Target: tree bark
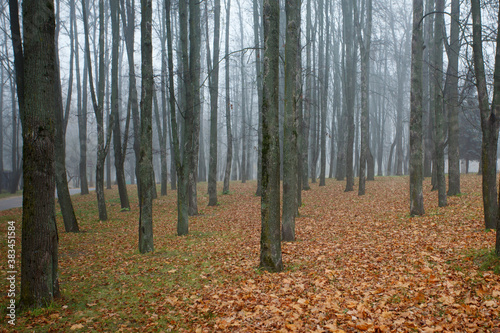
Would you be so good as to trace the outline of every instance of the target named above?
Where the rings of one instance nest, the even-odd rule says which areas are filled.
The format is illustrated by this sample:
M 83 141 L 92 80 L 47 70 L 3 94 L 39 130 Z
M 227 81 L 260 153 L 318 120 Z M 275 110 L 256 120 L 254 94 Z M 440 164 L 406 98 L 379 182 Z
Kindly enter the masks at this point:
M 139 225 L 139 252 L 145 253 L 154 251 L 153 232 L 153 223 L 152 208 L 153 182 L 151 178 L 152 174 L 152 115 L 153 81 L 152 42 L 151 28 L 152 24 L 152 0 L 141 0 L 141 56 L 142 62 L 141 71 L 142 75 L 141 110 L 141 138 L 140 161 L 139 159 L 141 185 L 139 201 L 140 210 Z
M 366 21 L 363 33 L 362 35 L 361 24 L 356 17 L 356 23 L 358 27 L 357 32 L 360 47 L 361 61 L 361 140 L 360 159 L 359 178 L 358 195 L 365 195 L 366 177 L 366 169 L 368 161 L 368 157 L 371 156 L 369 137 L 370 139 L 369 128 L 369 88 L 370 66 L 370 53 L 371 41 L 372 19 L 372 1 L 368 0 L 366 6 Z M 357 8 L 355 4 L 356 13 L 355 15 L 357 18 Z
M 218 96 L 219 74 L 220 33 L 220 0 L 214 0 L 214 12 L 213 55 L 213 65 L 210 64 L 210 60 L 208 60 L 210 77 L 209 85 L 210 99 L 210 142 L 208 188 L 209 199 L 208 206 L 214 206 L 218 204 L 217 193 L 217 137 L 218 132 L 217 128 L 218 116 Z M 207 47 L 207 57 L 210 58 L 210 52 Z M 207 37 L 208 35 L 208 17 L 207 19 Z
M 119 103 L 118 71 L 119 49 L 120 38 L 119 35 L 119 0 L 110 0 L 112 29 L 112 54 L 111 58 L 112 62 L 111 93 L 111 112 L 115 121 L 114 122 L 113 138 L 114 150 L 114 161 L 116 172 L 116 178 L 119 192 L 121 207 L 122 210 L 130 210 L 130 205 L 126 185 L 124 169 L 124 163 L 125 159 L 124 152 L 122 145 Z
M 261 156 L 262 144 L 262 77 L 261 64 L 262 60 L 261 55 L 262 54 L 260 42 L 260 31 L 262 30 L 259 17 L 259 9 L 261 6 L 261 1 L 253 1 L 253 22 L 254 34 L 255 54 L 256 74 L 257 76 L 256 80 L 258 103 L 258 131 L 257 174 L 257 183 L 256 196 L 261 196 L 261 180 L 262 160 Z
M 279 98 L 278 94 L 279 80 L 279 0 L 264 0 L 263 16 L 264 28 L 264 75 L 262 115 L 263 119 L 262 126 L 263 137 L 262 156 L 262 185 L 261 210 L 260 268 L 267 271 L 276 272 L 283 270 L 280 230 L 280 160 L 279 153 L 280 149 L 279 142 Z
M 353 191 L 354 184 L 353 161 L 354 137 L 355 128 L 354 119 L 355 78 L 354 53 L 355 44 L 354 39 L 353 14 L 352 2 L 346 0 L 342 0 L 342 9 L 344 21 L 344 35 L 345 59 L 344 82 L 345 88 L 344 93 L 344 97 L 346 100 L 346 111 L 345 109 L 347 124 L 346 166 L 346 183 L 345 192 Z
M 423 195 L 423 135 L 422 119 L 423 115 L 422 108 L 422 71 L 423 47 L 422 30 L 423 4 L 423 0 L 413 0 L 413 22 L 412 45 L 411 80 L 411 100 L 410 123 L 410 215 L 423 215 L 425 212 L 424 208 Z
M 443 207 L 447 205 L 446 188 L 446 182 L 444 168 L 444 153 L 445 143 L 444 130 L 445 126 L 444 122 L 443 95 L 442 69 L 443 65 L 443 40 L 444 18 L 443 14 L 444 10 L 444 0 L 437 0 L 436 5 L 436 11 L 438 12 L 436 15 L 434 32 L 434 73 L 435 87 L 434 91 L 435 107 L 434 111 L 435 117 L 435 153 L 438 194 L 438 203 L 439 207 Z
M 23 308 L 47 306 L 55 297 L 60 297 L 58 277 L 58 238 L 55 215 L 54 143 L 55 139 L 54 111 L 57 107 L 56 77 L 55 18 L 53 1 L 45 2 L 27 0 L 23 2 L 24 72 L 16 75 L 24 78 L 23 90 L 29 97 L 20 104 L 23 136 L 23 169 L 24 179 L 23 202 L 21 275 L 21 294 L 20 303 Z M 16 17 L 14 21 L 18 21 L 17 13 L 10 13 Z M 22 56 L 22 47 L 18 45 L 20 53 Z M 17 8 L 16 2 L 10 8 Z
M 298 207 L 297 189 L 298 185 L 298 147 L 297 143 L 298 139 L 298 130 L 297 126 L 298 112 L 297 107 L 300 96 L 298 96 L 297 81 L 300 81 L 300 72 L 298 72 L 297 63 L 299 39 L 300 19 L 300 0 L 287 0 L 285 4 L 286 16 L 286 23 L 285 66 L 284 129 L 284 137 L 283 148 L 284 154 L 283 159 L 284 163 L 283 186 L 283 214 L 282 237 L 283 241 L 295 241 L 295 218 Z
M 231 108 L 229 80 L 229 72 L 230 68 L 229 59 L 229 32 L 230 8 L 231 0 L 227 0 L 226 11 L 226 30 L 225 51 L 226 55 L 225 64 L 225 81 L 226 89 L 225 87 L 226 99 L 226 120 L 227 142 L 226 169 L 225 167 L 223 186 L 223 194 L 229 194 L 229 183 L 231 170 L 232 160 L 232 148 L 233 143 L 231 127 L 231 117 L 230 110 Z
M 497 228 L 496 254 L 500 256 L 500 244 L 499 235 L 497 191 L 496 178 L 497 146 L 500 124 L 500 34 L 497 35 L 494 80 L 494 99 L 490 110 L 488 95 L 483 54 L 481 12 L 479 0 L 471 0 L 471 11 L 473 22 L 473 57 L 476 82 L 481 120 L 482 138 L 481 168 L 482 176 L 483 208 L 484 206 L 485 228 L 490 229 Z M 500 11 L 499 13 L 498 23 L 500 27 Z
M 448 177 L 448 195 L 452 196 L 460 194 L 460 164 L 459 141 L 459 110 L 460 112 L 458 97 L 458 72 L 460 45 L 459 32 L 460 34 L 460 4 L 458 0 L 452 0 L 451 7 L 450 45 L 448 49 L 448 57 L 447 82 L 445 90 L 446 98 L 446 103 L 448 119 L 448 164 L 449 168 Z

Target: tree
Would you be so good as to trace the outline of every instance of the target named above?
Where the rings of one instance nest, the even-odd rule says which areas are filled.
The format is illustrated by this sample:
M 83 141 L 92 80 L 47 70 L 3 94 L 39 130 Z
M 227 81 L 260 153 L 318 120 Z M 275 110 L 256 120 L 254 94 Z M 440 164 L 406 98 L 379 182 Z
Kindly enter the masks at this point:
M 342 0 L 342 8 L 344 23 L 344 29 L 343 33 L 344 37 L 345 59 L 344 78 L 344 96 L 346 108 L 345 113 L 347 122 L 346 127 L 347 134 L 346 157 L 346 168 L 345 166 L 346 184 L 345 191 L 353 191 L 354 182 L 353 163 L 353 155 L 355 127 L 354 118 L 355 84 L 355 74 L 354 55 L 355 51 L 353 19 L 353 5 L 351 1 L 346 0 Z
M 361 25 L 358 19 L 357 8 L 355 4 L 355 11 L 357 30 L 358 41 L 360 46 L 361 60 L 361 138 L 360 161 L 360 166 L 358 195 L 365 195 L 366 169 L 368 158 L 371 154 L 369 144 L 370 144 L 369 139 L 370 138 L 369 131 L 370 122 L 369 121 L 369 89 L 370 67 L 370 53 L 371 41 L 372 19 L 372 0 L 368 0 L 366 4 L 366 21 L 364 30 L 362 35 L 361 29 Z
M 54 142 L 55 138 L 54 111 L 57 107 L 56 79 L 55 17 L 53 1 L 45 2 L 25 0 L 23 4 L 24 67 L 23 74 L 17 73 L 18 77 L 23 76 L 23 89 L 25 97 L 20 108 L 23 136 L 23 173 L 24 177 L 22 233 L 21 284 L 21 307 L 39 307 L 48 304 L 59 295 L 58 270 L 58 237 L 55 216 Z M 13 13 L 12 9 L 17 9 L 17 1 L 13 0 L 11 7 L 11 16 L 17 17 L 17 12 Z M 13 29 L 13 35 L 17 41 L 20 41 L 19 29 Z M 23 50 L 14 48 L 22 54 Z
M 79 172 L 81 194 L 84 195 L 89 194 L 87 175 L 87 75 L 86 71 L 87 69 L 86 60 L 84 61 L 83 76 L 83 88 L 80 71 L 79 47 L 78 37 L 78 33 L 75 33 L 75 41 L 74 39 L 76 73 L 77 89 L 77 112 L 78 120 L 79 142 L 80 151 Z M 76 16 L 76 10 L 72 10 L 72 20 L 74 27 L 74 32 L 78 31 Z
M 434 129 L 435 133 L 435 153 L 436 169 L 438 193 L 438 203 L 439 207 L 443 207 L 447 205 L 446 188 L 446 182 L 444 168 L 444 150 L 445 146 L 444 127 L 443 88 L 442 84 L 443 78 L 442 72 L 443 62 L 443 39 L 444 19 L 443 15 L 444 9 L 444 0 L 437 0 L 436 5 L 436 15 L 434 31 L 434 54 L 433 58 L 435 87 L 434 92 L 434 105 L 435 125 Z
M 264 34 L 263 104 L 262 109 L 262 131 L 263 135 L 262 156 L 262 168 L 261 219 L 260 262 L 260 268 L 273 272 L 280 272 L 283 268 L 281 249 L 280 224 L 280 162 L 279 131 L 279 98 L 278 94 L 279 76 L 279 0 L 264 0 L 263 16 Z
M 282 238 L 285 241 L 295 241 L 295 216 L 297 211 L 298 199 L 298 156 L 299 152 L 297 143 L 298 139 L 298 113 L 297 108 L 300 97 L 298 94 L 297 81 L 300 80 L 300 73 L 297 67 L 297 58 L 300 51 L 299 47 L 300 11 L 300 0 L 287 0 L 285 4 L 287 30 L 286 31 L 285 58 L 285 73 L 284 126 L 283 159 L 284 163 L 283 174 L 283 215 Z
M 498 211 L 496 178 L 497 148 L 500 125 L 500 34 L 497 34 L 496 41 L 496 53 L 494 69 L 493 98 L 491 108 L 489 103 L 484 61 L 482 39 L 482 28 L 480 0 L 471 0 L 471 10 L 473 22 L 473 59 L 481 120 L 482 138 L 481 161 L 483 202 L 485 222 L 485 227 L 491 229 L 497 228 L 496 251 L 497 255 L 500 255 L 500 235 L 498 221 Z M 500 29 L 500 12 L 499 10 L 498 25 Z
M 136 79 L 134 58 L 135 16 L 135 8 L 134 1 L 127 0 L 125 5 L 124 0 L 120 0 L 121 6 L 121 12 L 123 29 L 124 33 L 127 56 L 129 68 L 129 79 L 128 108 L 130 108 L 132 113 L 133 126 L 134 130 L 133 135 L 134 140 L 133 143 L 133 148 L 135 156 L 135 173 L 137 180 L 137 185 L 138 195 L 140 191 L 139 163 L 140 157 L 140 120 Z
M 104 53 L 105 53 L 104 46 L 104 0 L 99 0 L 99 48 L 98 83 L 98 96 L 96 96 L 93 79 L 89 41 L 89 27 L 85 1 L 82 0 L 82 8 L 85 36 L 86 59 L 87 61 L 89 82 L 92 100 L 97 126 L 97 134 L 98 140 L 96 170 L 96 191 L 99 214 L 99 218 L 102 222 L 107 220 L 107 214 L 104 190 L 104 165 L 107 153 L 109 149 L 109 144 L 111 135 L 112 121 L 110 123 L 110 128 L 107 132 L 107 136 L 105 139 L 104 128 L 104 90 L 105 86 Z
M 142 63 L 141 70 L 142 74 L 141 111 L 141 144 L 139 164 L 140 168 L 139 172 L 141 184 L 139 202 L 140 209 L 139 228 L 139 251 L 143 253 L 154 251 L 152 211 L 153 182 L 151 178 L 153 174 L 152 169 L 152 110 L 153 88 L 152 36 L 151 34 L 152 16 L 152 0 L 141 0 L 141 55 Z
M 446 106 L 448 117 L 448 163 L 449 167 L 448 180 L 448 195 L 458 195 L 460 192 L 460 163 L 459 140 L 459 112 L 458 89 L 458 67 L 460 47 L 461 45 L 459 37 L 460 29 L 460 4 L 459 0 L 452 0 L 451 7 L 450 43 L 447 49 L 448 57 L 448 63 L 446 84 L 445 88 L 446 102 Z
M 423 188 L 423 136 L 422 119 L 423 115 L 422 106 L 422 73 L 423 45 L 422 30 L 423 8 L 423 0 L 413 0 L 413 22 L 412 45 L 411 78 L 411 99 L 410 122 L 410 215 L 424 215 Z
M 231 0 L 227 0 L 226 9 L 226 28 L 225 51 L 226 55 L 225 62 L 225 78 L 226 110 L 226 120 L 227 142 L 226 169 L 225 167 L 223 186 L 223 194 L 229 194 L 229 183 L 231 170 L 232 160 L 233 141 L 231 127 L 231 108 L 229 80 L 229 72 L 230 68 L 229 57 L 229 32 L 230 8 Z
M 118 74 L 119 47 L 120 39 L 119 14 L 119 0 L 110 0 L 111 15 L 112 35 L 111 76 L 111 108 L 112 118 L 114 119 L 113 140 L 115 160 L 116 178 L 120 197 L 121 209 L 130 210 L 130 205 L 126 185 L 124 169 L 124 164 L 126 151 L 129 121 L 130 117 L 130 113 L 128 113 L 128 118 L 126 122 L 125 135 L 125 142 L 122 146 L 121 124 L 120 119 L 119 97 Z
M 188 149 L 187 149 L 189 161 L 188 168 L 189 173 L 188 180 L 189 215 L 193 216 L 198 214 L 197 201 L 197 175 L 199 151 L 200 115 L 200 73 L 201 61 L 200 57 L 201 41 L 200 10 L 200 2 L 195 0 L 189 0 L 189 65 L 188 65 L 190 78 L 186 87 L 187 91 L 186 96 L 186 104 L 187 112 L 192 119 L 192 130 L 184 133 L 190 137 L 186 140 Z M 185 121 L 188 121 L 188 116 Z
M 255 51 L 256 81 L 257 90 L 258 106 L 258 146 L 257 169 L 257 184 L 256 195 L 259 196 L 261 195 L 261 179 L 262 161 L 261 157 L 262 139 L 262 73 L 261 69 L 262 57 L 261 58 L 262 53 L 260 45 L 260 33 L 262 29 L 259 18 L 259 9 L 261 6 L 261 1 L 253 1 L 253 22 Z
M 210 142 L 208 188 L 209 199 L 208 206 L 213 206 L 217 205 L 217 139 L 218 105 L 219 66 L 220 40 L 220 0 L 214 0 L 214 7 L 213 58 L 212 56 L 213 66 L 208 59 L 209 70 L 210 112 Z M 210 58 L 210 51 L 207 46 L 207 54 L 209 60 Z M 208 35 L 208 17 L 207 19 L 207 37 Z M 207 38 L 207 44 L 209 47 L 208 38 Z

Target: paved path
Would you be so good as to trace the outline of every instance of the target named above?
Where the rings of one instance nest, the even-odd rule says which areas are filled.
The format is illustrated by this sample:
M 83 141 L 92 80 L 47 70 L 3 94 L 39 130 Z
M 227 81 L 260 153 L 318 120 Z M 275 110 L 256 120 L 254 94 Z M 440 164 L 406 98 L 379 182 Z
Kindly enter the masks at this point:
M 18 196 L 14 197 L 9 197 L 4 199 L 0 199 L 0 211 L 7 210 L 13 208 L 21 207 L 22 205 L 22 196 Z M 79 194 L 81 189 L 77 188 L 75 189 L 71 189 L 69 190 L 71 195 L 78 194 Z M 93 188 L 89 188 L 89 191 L 93 191 L 95 189 Z M 57 198 L 57 193 L 56 196 Z

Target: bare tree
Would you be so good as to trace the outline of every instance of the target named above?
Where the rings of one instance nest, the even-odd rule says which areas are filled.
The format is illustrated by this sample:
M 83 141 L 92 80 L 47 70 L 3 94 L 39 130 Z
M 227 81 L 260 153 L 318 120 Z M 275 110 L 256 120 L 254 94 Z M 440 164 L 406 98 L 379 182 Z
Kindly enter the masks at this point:
M 262 178 L 261 211 L 260 267 L 265 270 L 273 272 L 280 272 L 283 268 L 281 249 L 280 220 L 280 179 L 279 112 L 279 100 L 278 96 L 279 72 L 279 0 L 264 0 L 263 16 L 264 28 L 264 62 L 262 120 L 263 145 L 262 150 Z
M 422 113 L 422 73 L 423 45 L 422 30 L 423 8 L 423 0 L 413 0 L 413 22 L 412 45 L 411 80 L 411 103 L 410 126 L 410 215 L 424 215 L 423 188 L 423 142 Z

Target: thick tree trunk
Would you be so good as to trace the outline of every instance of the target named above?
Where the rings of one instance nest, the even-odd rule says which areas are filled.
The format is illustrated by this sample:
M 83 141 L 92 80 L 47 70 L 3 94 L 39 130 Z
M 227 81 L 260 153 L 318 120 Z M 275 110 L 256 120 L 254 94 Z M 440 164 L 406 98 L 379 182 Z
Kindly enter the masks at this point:
M 141 56 L 142 62 L 141 71 L 142 75 L 141 110 L 141 138 L 140 161 L 139 159 L 141 186 L 139 201 L 140 210 L 139 225 L 139 252 L 144 253 L 154 251 L 153 232 L 153 211 L 152 207 L 153 183 L 151 179 L 152 173 L 152 118 L 153 80 L 152 43 L 152 0 L 141 0 Z
M 192 216 L 198 215 L 197 194 L 197 175 L 199 151 L 200 108 L 200 72 L 201 64 L 200 55 L 201 41 L 200 10 L 200 3 L 195 0 L 189 0 L 189 71 L 190 79 L 188 88 L 193 96 L 187 102 L 187 107 L 191 109 L 193 122 L 191 137 L 190 149 L 188 149 L 189 155 L 189 175 L 188 186 L 189 208 L 189 215 Z
M 423 215 L 425 212 L 424 208 L 423 195 L 423 134 L 422 119 L 423 115 L 422 108 L 422 68 L 423 50 L 422 27 L 421 21 L 423 16 L 423 0 L 413 0 L 413 22 L 412 45 L 411 80 L 411 100 L 410 123 L 410 215 Z
M 278 94 L 279 76 L 279 0 L 264 0 L 263 16 L 264 28 L 264 77 L 262 115 L 263 117 L 262 176 L 261 217 L 260 262 L 260 268 L 273 272 L 280 272 L 283 268 L 281 249 L 280 220 L 280 183 L 279 130 L 279 98 Z
M 55 216 L 54 143 L 55 139 L 54 111 L 57 107 L 56 76 L 55 21 L 53 1 L 45 2 L 25 0 L 23 4 L 24 68 L 23 73 L 16 74 L 24 78 L 23 90 L 29 98 L 20 104 L 23 136 L 23 172 L 24 176 L 22 232 L 21 283 L 21 292 L 20 305 L 25 308 L 45 306 L 60 295 L 58 279 L 58 237 Z M 10 7 L 11 11 L 18 8 L 14 0 Z M 17 11 L 11 14 L 18 24 Z M 13 36 L 20 32 L 13 29 Z M 19 51 L 22 56 L 22 47 Z
M 498 235 L 500 229 L 498 225 L 498 210 L 496 178 L 497 146 L 500 124 L 499 114 L 500 110 L 500 60 L 498 55 L 500 54 L 500 33 L 497 37 L 496 54 L 494 80 L 494 94 L 495 98 L 490 110 L 484 65 L 482 38 L 482 32 L 480 0 L 471 0 L 471 10 L 473 22 L 473 56 L 480 113 L 481 118 L 482 138 L 482 149 L 480 169 L 482 173 L 482 182 L 483 202 L 485 222 L 485 228 L 490 229 L 497 228 L 497 238 L 496 249 L 497 255 L 500 255 L 500 242 Z M 500 11 L 499 13 L 498 23 L 500 26 Z

